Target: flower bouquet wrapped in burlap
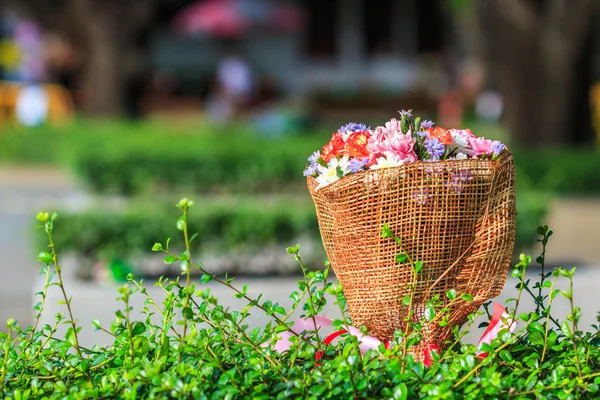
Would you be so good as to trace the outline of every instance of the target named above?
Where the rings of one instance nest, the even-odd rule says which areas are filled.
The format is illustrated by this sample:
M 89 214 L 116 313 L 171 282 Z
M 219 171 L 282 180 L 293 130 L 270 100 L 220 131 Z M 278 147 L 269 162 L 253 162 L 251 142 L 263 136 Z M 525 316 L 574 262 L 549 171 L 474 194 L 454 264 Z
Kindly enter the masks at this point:
M 463 324 L 469 315 L 486 301 L 499 295 L 504 285 L 514 245 L 515 233 L 515 187 L 513 158 L 502 143 L 477 137 L 468 130 L 446 130 L 434 127 L 431 122 L 411 118 L 410 112 L 402 112 L 399 120 L 393 119 L 384 126 L 371 130 L 361 124 L 350 124 L 340 129 L 324 147 L 309 158 L 310 163 L 305 172 L 309 190 L 314 201 L 324 246 L 335 273 L 343 287 L 353 325 L 367 327 L 371 334 L 382 340 L 390 340 L 396 330 L 405 330 L 408 322 L 422 321 L 428 303 L 433 297 L 450 309 L 441 325 L 434 316 L 422 330 L 423 343 L 431 343 L 443 348 L 454 327 Z

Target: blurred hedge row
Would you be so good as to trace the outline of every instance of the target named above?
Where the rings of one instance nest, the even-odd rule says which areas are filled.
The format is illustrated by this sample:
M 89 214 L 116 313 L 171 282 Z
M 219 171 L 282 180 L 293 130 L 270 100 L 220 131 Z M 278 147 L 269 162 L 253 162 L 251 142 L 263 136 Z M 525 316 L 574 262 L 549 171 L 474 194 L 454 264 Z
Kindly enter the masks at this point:
M 194 252 L 207 250 L 226 251 L 234 249 L 254 249 L 272 244 L 282 245 L 282 250 L 287 246 L 293 245 L 292 241 L 303 235 L 318 237 L 318 227 L 312 204 L 304 199 L 300 201 L 293 199 L 224 199 L 198 200 L 190 212 L 188 223 L 190 233 L 199 233 L 193 242 Z M 166 238 L 172 238 L 171 248 L 182 251 L 183 241 L 175 226 L 180 213 L 172 204 L 161 201 L 152 204 L 135 202 L 123 210 L 111 210 L 106 208 L 78 213 L 60 212 L 53 238 L 59 251 L 73 253 L 77 256 L 92 261 L 115 258 L 130 259 L 135 256 L 149 253 L 155 242 L 165 243 Z M 37 231 L 36 240 L 39 248 L 45 247 L 46 237 Z
M 250 199 L 242 201 L 220 200 L 200 201 L 191 209 L 189 222 L 190 232 L 199 232 L 194 242 L 194 252 L 212 251 L 226 253 L 234 249 L 255 249 L 273 244 L 280 246 L 282 250 L 300 236 L 319 238 L 318 226 L 313 204 L 309 198 L 293 199 Z M 149 253 L 155 241 L 164 243 L 165 238 L 172 237 L 171 247 L 181 250 L 181 239 L 174 225 L 178 217 L 178 210 L 162 202 L 151 205 L 133 206 L 121 211 L 91 211 L 80 213 L 60 213 L 54 236 L 57 247 L 64 252 L 69 252 L 93 262 L 115 258 L 130 259 L 135 256 Z M 519 197 L 518 208 L 516 251 L 521 251 L 534 243 L 536 229 L 547 212 L 548 204 L 544 198 L 529 194 Z M 45 247 L 45 237 L 38 235 L 38 248 Z
M 306 157 L 321 146 L 331 134 L 327 132 L 298 134 L 279 138 L 263 137 L 240 125 L 218 126 L 185 123 L 175 124 L 162 121 L 129 122 L 117 121 L 98 122 L 86 120 L 64 129 L 46 127 L 32 130 L 0 133 L 0 161 L 28 163 L 50 163 L 67 165 L 92 190 L 99 193 L 114 193 L 126 195 L 163 193 L 173 190 L 183 193 L 220 193 L 282 192 L 293 188 L 303 190 L 304 180 L 301 173 L 306 163 Z M 518 184 L 521 188 L 565 194 L 600 194 L 600 151 L 593 149 L 565 149 L 530 150 L 512 149 L 516 160 Z M 487 136 L 482 127 L 480 134 Z

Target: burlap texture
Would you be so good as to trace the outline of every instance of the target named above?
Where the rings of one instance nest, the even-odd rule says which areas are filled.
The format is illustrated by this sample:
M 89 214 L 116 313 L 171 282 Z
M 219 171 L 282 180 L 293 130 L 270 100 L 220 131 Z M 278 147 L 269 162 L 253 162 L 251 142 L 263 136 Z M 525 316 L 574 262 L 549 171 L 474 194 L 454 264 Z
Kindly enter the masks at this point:
M 461 300 L 452 302 L 448 326 L 439 327 L 439 315 L 422 330 L 423 343 L 433 343 L 443 348 L 454 326 L 464 324 L 468 316 L 486 301 L 499 295 L 504 285 L 514 246 L 516 213 L 514 166 L 512 155 L 507 151 L 497 160 L 470 159 L 435 162 L 418 162 L 392 168 L 366 171 L 348 176 L 318 190 L 316 179 L 308 177 L 308 187 L 314 201 L 324 247 L 334 270 L 343 287 L 354 326 L 365 325 L 373 335 L 382 340 L 391 339 L 395 330 L 405 330 L 408 308 L 401 301 L 409 292 L 414 277 L 409 262 L 397 264 L 394 256 L 401 251 L 395 240 L 381 237 L 382 226 L 387 223 L 395 235 L 402 239 L 402 246 L 413 261 L 423 261 L 423 269 L 418 273 L 413 305 L 413 322 L 422 319 L 426 300 L 438 294 L 446 306 L 450 303 L 445 294 L 450 289 L 472 295 L 473 302 Z

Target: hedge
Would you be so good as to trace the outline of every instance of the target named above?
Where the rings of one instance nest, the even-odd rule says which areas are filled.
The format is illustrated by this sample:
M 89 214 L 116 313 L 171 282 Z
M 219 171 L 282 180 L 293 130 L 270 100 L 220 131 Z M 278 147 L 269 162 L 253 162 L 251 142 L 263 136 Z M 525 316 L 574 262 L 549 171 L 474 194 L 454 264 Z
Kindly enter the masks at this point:
M 318 226 L 313 207 L 310 201 L 287 198 L 280 199 L 266 198 L 220 198 L 196 202 L 197 210 L 190 218 L 189 223 L 190 231 L 199 233 L 193 242 L 194 251 L 205 250 L 229 251 L 233 249 L 254 249 L 273 244 L 288 245 L 302 235 L 308 235 L 315 237 L 318 233 Z M 115 258 L 128 259 L 149 252 L 153 244 L 173 230 L 173 219 L 177 212 L 162 202 L 152 203 L 140 203 L 139 201 L 123 210 L 110 210 L 105 208 L 78 213 L 61 212 L 61 217 L 55 239 L 57 245 L 64 251 L 70 251 L 85 259 L 93 261 Z M 180 238 L 173 238 L 173 246 L 179 246 Z M 36 240 L 43 239 L 40 235 L 36 235 Z
M 548 240 L 552 233 L 547 227 L 538 227 L 543 252 L 535 261 L 543 266 L 539 278 L 527 274 L 532 258 L 524 255 L 512 269 L 509 284 L 516 284 L 518 294 L 505 305 L 507 313 L 490 340 L 476 346 L 467 342 L 465 335 L 481 318 L 485 327 L 491 311 L 485 305 L 470 316 L 465 326 L 452 326 L 452 337 L 437 350 L 429 347 L 422 334 L 430 324 L 448 325 L 452 309 L 472 301 L 472 296 L 449 287 L 446 303 L 438 297 L 418 299 L 426 311 L 422 317 L 415 313 L 404 320 L 403 329 L 395 332 L 391 340 L 362 352 L 358 336 L 342 334 L 336 342 L 328 344 L 327 329 L 311 329 L 328 302 L 339 306 L 340 312 L 332 325 L 335 330 L 351 325 L 342 286 L 327 280 L 331 276 L 329 266 L 323 271 L 307 271 L 302 261 L 299 246 L 287 248 L 291 257 L 298 261 L 304 276 L 290 295 L 291 305 L 287 307 L 281 298 L 268 299 L 245 285 L 238 287 L 231 277 L 222 279 L 206 271 L 196 257 L 167 250 L 164 242 L 157 242 L 153 249 L 165 256 L 165 261 L 180 265 L 182 272 L 181 280 L 161 279 L 154 285 L 166 293 L 163 301 L 156 301 L 144 282 L 131 274 L 119 289 L 112 324 L 95 319 L 91 322 L 100 335 L 110 335 L 110 345 L 87 348 L 79 345 L 83 327 L 72 311 L 69 282 L 63 280 L 57 248 L 53 245 L 38 254 L 46 284 L 40 290 L 33 326 L 22 326 L 11 317 L 6 323 L 6 332 L 0 332 L 0 397 L 8 399 L 238 399 L 433 399 L 597 399 L 600 391 L 600 326 L 581 327 L 581 309 L 574 306 L 573 277 L 576 271 L 557 268 L 545 274 L 543 264 Z M 52 325 L 39 323 L 48 311 L 46 302 L 49 289 L 59 291 L 66 312 L 55 314 Z M 238 307 L 227 306 L 211 292 L 212 285 L 223 285 L 242 302 Z M 39 213 L 38 220 L 42 223 L 50 244 L 59 227 L 55 214 Z M 271 319 L 266 325 L 251 329 L 249 316 L 262 312 Z M 553 302 L 559 299 L 570 303 L 568 314 L 559 316 Z M 131 306 L 135 295 L 145 300 L 142 314 Z M 181 199 L 182 219 L 188 215 L 189 201 Z M 203 274 L 199 281 L 190 276 L 191 268 L 198 268 Z M 288 344 L 279 350 L 275 341 L 287 337 Z M 295 312 L 305 319 L 296 325 L 291 317 Z M 406 297 L 411 305 L 415 296 L 412 290 Z M 183 235 L 190 233 L 182 225 Z M 555 289 L 555 284 L 569 289 Z
M 251 250 L 265 247 L 271 244 L 287 245 L 301 236 L 314 238 L 315 243 L 321 243 L 314 207 L 307 193 L 298 198 L 289 196 L 270 197 L 218 198 L 197 202 L 198 208 L 189 221 L 190 230 L 199 233 L 193 243 L 196 251 L 213 251 L 225 253 L 242 248 Z M 69 251 L 92 263 L 101 259 L 131 259 L 148 252 L 159 237 L 166 237 L 173 227 L 174 211 L 161 202 L 140 204 L 133 202 L 126 210 L 114 211 L 107 210 L 78 213 L 62 212 L 55 238 L 57 244 L 64 251 Z M 547 213 L 547 199 L 541 193 L 527 192 L 519 194 L 517 205 L 517 236 L 516 251 L 520 252 L 532 245 L 532 234 L 540 224 Z M 88 276 L 90 271 L 84 271 L 82 276 Z M 180 245 L 174 238 L 173 245 Z
M 99 193 L 116 193 L 130 195 L 147 193 L 158 194 L 175 190 L 185 193 L 230 192 L 272 192 L 304 187 L 302 172 L 308 155 L 323 145 L 331 133 L 326 129 L 274 138 L 265 137 L 245 125 L 212 125 L 205 122 L 185 121 L 177 123 L 155 120 L 139 122 L 83 120 L 67 127 L 42 127 L 34 129 L 5 131 L 0 136 L 0 162 L 23 163 L 47 163 L 67 166 L 91 189 Z M 513 151 L 517 169 L 517 184 L 525 189 L 566 194 L 600 194 L 600 151 L 588 148 L 523 150 L 516 147 Z M 483 136 L 498 135 L 491 126 L 484 125 L 472 128 Z

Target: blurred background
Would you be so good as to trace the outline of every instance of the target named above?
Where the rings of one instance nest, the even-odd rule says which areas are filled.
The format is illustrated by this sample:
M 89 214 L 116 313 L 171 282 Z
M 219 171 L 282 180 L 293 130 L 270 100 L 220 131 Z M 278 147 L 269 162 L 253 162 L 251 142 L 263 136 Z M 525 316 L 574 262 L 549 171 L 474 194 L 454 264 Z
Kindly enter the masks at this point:
M 175 225 L 178 213 L 173 204 L 184 195 L 196 201 L 189 226 L 200 233 L 192 249 L 208 271 L 245 276 L 265 292 L 292 287 L 299 269 L 284 251 L 287 245 L 301 243 L 306 262 L 319 269 L 325 260 L 314 211 L 302 174 L 307 156 L 325 143 L 336 128 L 350 121 L 379 126 L 405 108 L 446 128 L 468 127 L 477 135 L 507 141 L 516 159 L 518 190 L 517 251 L 538 251 L 535 230 L 546 223 L 555 231 L 547 254 L 549 265 L 582 266 L 581 283 L 588 292 L 600 283 L 600 148 L 600 2 L 587 0 L 4 0 L 0 5 L 0 270 L 4 284 L 0 292 L 0 321 L 13 316 L 28 325 L 40 286 L 35 255 L 47 245 L 43 233 L 35 230 L 35 214 L 42 209 L 59 211 L 55 239 L 70 279 L 67 287 L 81 306 L 81 318 L 111 319 L 112 304 L 103 302 L 130 271 L 151 281 L 161 275 L 178 276 L 177 266 L 169 266 L 149 251 L 153 243 L 173 236 L 172 247 L 182 246 Z

